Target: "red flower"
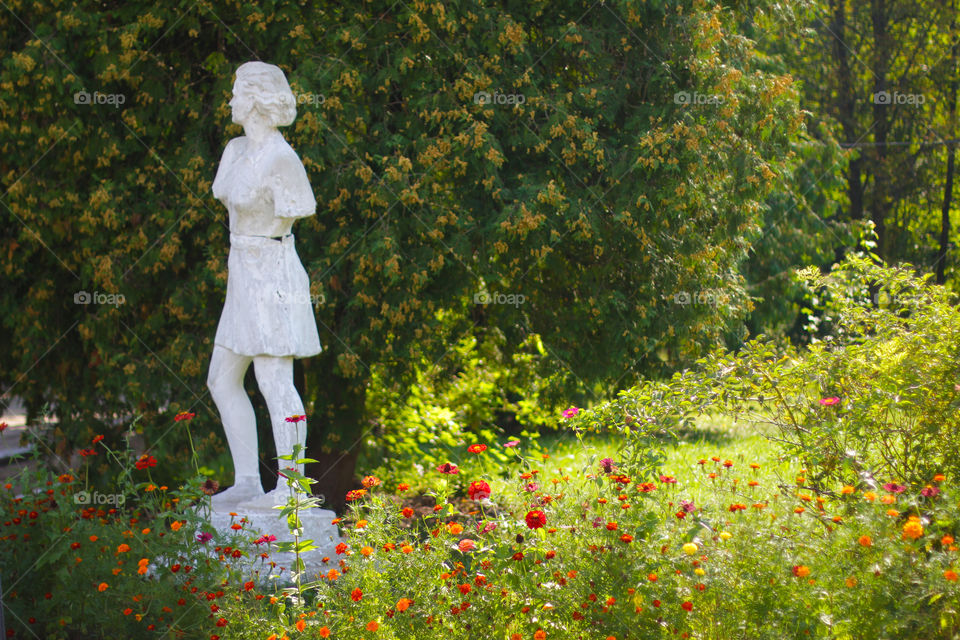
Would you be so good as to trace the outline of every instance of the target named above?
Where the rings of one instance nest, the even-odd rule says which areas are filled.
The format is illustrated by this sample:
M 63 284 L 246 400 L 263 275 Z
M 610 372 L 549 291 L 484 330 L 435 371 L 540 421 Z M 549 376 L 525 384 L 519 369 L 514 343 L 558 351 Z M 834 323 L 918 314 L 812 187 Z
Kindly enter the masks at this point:
M 8 428 L 8 424 L 5 422 L 0 422 L 0 433 L 2 433 L 4 431 Z
M 543 511 L 539 510 L 531 510 L 526 514 L 525 519 L 526 525 L 531 529 L 543 528 L 546 524 L 546 517 Z
M 156 459 L 152 456 L 146 454 L 142 454 L 135 464 L 136 469 L 141 470 L 150 467 L 155 467 L 157 463 Z
M 87 448 L 79 451 L 79 455 L 83 457 L 98 455 L 97 451 L 91 448 Z
M 471 500 L 481 500 L 485 498 L 489 498 L 491 494 L 491 489 L 488 483 L 482 479 L 471 483 L 468 488 L 468 494 Z
M 356 587 L 351 593 L 351 599 L 356 602 L 362 601 L 363 594 L 362 590 Z
M 221 627 L 223 627 L 227 625 L 228 621 L 224 618 L 220 617 L 222 618 L 217 619 L 216 626 Z
M 692 611 L 693 606 L 692 602 L 688 601 L 684 601 L 681 605 L 682 609 L 688 612 Z
M 306 420 L 306 416 L 301 414 L 296 414 L 298 415 L 293 415 L 285 418 L 286 421 L 292 423 L 298 423 Z
M 468 447 L 468 452 L 477 454 L 481 453 L 487 449 L 487 445 L 483 444 L 473 444 Z
M 175 422 L 184 421 L 184 420 L 188 421 L 193 419 L 196 414 L 191 412 L 181 411 L 174 418 Z
M 98 435 L 93 438 L 92 443 L 92 444 L 96 444 L 104 439 L 104 435 Z

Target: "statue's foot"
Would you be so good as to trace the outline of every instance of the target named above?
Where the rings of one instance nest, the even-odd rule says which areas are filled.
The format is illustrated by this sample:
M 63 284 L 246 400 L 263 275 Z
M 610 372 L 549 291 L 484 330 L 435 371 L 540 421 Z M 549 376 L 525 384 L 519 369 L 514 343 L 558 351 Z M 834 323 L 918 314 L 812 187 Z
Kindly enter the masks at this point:
M 272 509 L 276 506 L 286 504 L 290 496 L 290 490 L 288 486 L 283 486 L 261 495 L 245 501 L 237 506 L 240 509 L 253 509 L 257 510 Z
M 212 506 L 214 511 L 223 511 L 234 510 L 241 503 L 264 495 L 259 477 L 253 476 L 239 476 L 234 485 L 212 497 Z

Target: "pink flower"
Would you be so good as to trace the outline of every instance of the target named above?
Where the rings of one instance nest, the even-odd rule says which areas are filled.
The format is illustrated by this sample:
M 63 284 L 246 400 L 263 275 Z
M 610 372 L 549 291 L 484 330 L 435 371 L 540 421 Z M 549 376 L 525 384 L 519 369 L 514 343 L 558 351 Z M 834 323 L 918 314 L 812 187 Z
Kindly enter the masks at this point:
M 930 497 L 934 497 L 940 493 L 940 489 L 930 486 L 928 486 L 923 489 L 920 492 L 922 496 L 930 498 Z
M 666 484 L 673 484 L 677 482 L 677 480 L 673 477 L 672 476 L 660 475 L 659 478 L 660 482 Z
M 539 486 L 535 483 L 531 482 L 532 483 L 528 483 L 525 487 L 525 491 L 530 492 L 534 492 L 538 490 Z
M 196 535 L 197 541 L 201 543 L 205 543 L 212 539 L 212 534 L 206 532 L 202 532 Z
M 306 420 L 306 416 L 301 414 L 296 414 L 298 415 L 293 415 L 285 418 L 286 421 L 292 423 L 297 423 Z
M 437 469 L 440 473 L 453 475 L 459 473 L 459 470 L 456 464 L 447 462 L 438 466 Z
M 572 405 L 571 407 L 563 411 L 562 415 L 566 418 L 571 418 L 579 413 L 580 409 Z
M 271 542 L 276 541 L 276 537 L 273 535 L 263 535 L 254 542 L 258 545 Z
M 840 402 L 840 398 L 836 397 L 830 397 L 826 398 L 819 399 L 820 406 L 834 406 Z
M 600 465 L 604 473 L 610 474 L 617 465 L 613 462 L 611 458 L 607 457 L 600 460 Z
M 505 447 L 510 448 L 515 447 L 519 444 L 519 440 L 512 440 L 502 445 Z
M 475 549 L 476 545 L 475 541 L 468 539 L 461 539 L 458 545 L 459 550 L 463 553 L 466 553 Z
M 476 525 L 481 534 L 485 534 L 493 531 L 498 527 L 497 523 L 493 522 L 487 522 L 480 531 L 480 523 Z
M 883 489 L 888 492 L 898 494 L 903 492 L 907 489 L 904 485 L 900 485 L 896 483 L 888 483 L 883 485 Z

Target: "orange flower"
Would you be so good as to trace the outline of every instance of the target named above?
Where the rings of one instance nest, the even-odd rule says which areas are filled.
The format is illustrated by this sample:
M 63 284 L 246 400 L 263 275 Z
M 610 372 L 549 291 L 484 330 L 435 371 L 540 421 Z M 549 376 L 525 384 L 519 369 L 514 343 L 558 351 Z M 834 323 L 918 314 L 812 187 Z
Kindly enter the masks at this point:
M 886 512 L 887 515 L 891 517 L 897 517 L 899 516 L 899 512 L 895 509 L 888 509 Z
M 448 523 L 447 528 L 450 534 L 454 535 L 458 535 L 463 532 L 463 527 L 459 524 L 455 522 L 450 522 L 452 523 Z
M 409 608 L 413 601 L 407 598 L 402 598 L 396 603 L 396 608 L 399 612 L 403 612 Z
M 117 548 L 117 553 L 124 553 L 130 551 L 130 546 L 125 543 L 121 543 Z
M 413 508 L 408 507 L 404 507 L 401 512 L 404 518 L 409 518 L 413 516 L 414 512 Z
M 361 601 L 363 597 L 363 593 L 361 589 L 355 588 L 351 593 L 351 599 L 355 602 Z
M 182 526 L 183 523 L 180 521 L 174 521 L 170 526 L 171 530 L 175 531 L 179 531 Z
M 882 504 L 892 504 L 896 502 L 896 497 L 893 495 L 885 495 L 880 500 Z
M 546 634 L 542 629 L 538 629 L 534 634 L 533 638 L 535 639 L 533 640 L 545 640 L 546 636 Z
M 944 535 L 941 540 L 941 544 L 944 546 L 948 546 L 953 544 L 955 540 L 952 536 L 948 535 Z
M 872 540 L 870 536 L 867 535 L 863 535 L 858 538 L 858 543 L 864 547 L 868 547 L 872 546 Z
M 946 570 L 943 575 L 946 580 L 955 582 L 958 581 L 958 574 L 952 570 Z
M 924 531 L 922 524 L 918 520 L 910 519 L 903 527 L 903 538 L 918 539 L 923 535 Z
M 302 618 L 296 622 L 295 627 L 299 632 L 303 632 L 305 628 L 305 622 Z
M 360 552 L 363 556 L 368 557 L 374 552 L 373 548 L 369 546 L 363 546 Z
M 379 627 L 379 623 L 375 620 L 371 620 L 371 621 L 367 623 L 366 628 L 369 631 L 373 632 L 377 631 Z
M 845 495 L 849 495 L 854 493 L 855 492 L 855 488 L 854 487 L 849 485 L 844 485 L 841 490 L 841 494 Z
M 318 633 L 321 638 L 327 638 L 329 637 L 331 632 L 330 631 L 328 627 L 324 626 L 319 629 Z
M 404 553 L 408 554 L 413 552 L 413 547 L 409 545 L 403 545 L 400 550 Z
M 620 536 L 620 540 L 625 543 L 631 543 L 634 539 L 632 535 L 628 534 L 624 534 Z
M 936 474 L 933 478 L 934 483 L 935 482 L 941 482 L 945 480 L 945 476 L 942 474 Z
M 850 576 L 852 577 L 847 577 L 845 580 L 845 584 L 848 588 L 852 588 L 856 586 L 858 584 L 858 580 L 854 577 Z
M 875 493 L 871 491 L 868 491 L 863 494 L 864 499 L 868 501 L 873 502 L 876 498 L 877 497 Z
M 98 591 L 102 592 L 108 589 L 109 585 L 105 582 L 101 582 L 98 586 Z
M 797 577 L 804 578 L 810 575 L 810 570 L 808 566 L 804 565 L 795 565 L 792 569 L 793 574 Z

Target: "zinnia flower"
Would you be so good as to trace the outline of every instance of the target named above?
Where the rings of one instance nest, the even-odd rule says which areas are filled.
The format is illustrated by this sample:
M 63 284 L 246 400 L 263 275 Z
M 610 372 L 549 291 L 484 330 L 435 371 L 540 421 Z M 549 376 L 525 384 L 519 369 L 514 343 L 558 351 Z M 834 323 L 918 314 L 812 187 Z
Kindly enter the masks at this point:
M 476 544 L 473 540 L 469 539 L 461 539 L 458 545 L 459 552 L 465 553 L 469 552 L 475 549 Z
M 580 409 L 572 405 L 571 407 L 563 411 L 562 415 L 566 418 L 571 418 L 579 413 Z
M 285 418 L 286 422 L 293 423 L 298 423 L 306 420 L 306 416 L 302 414 L 297 414 Z
M 830 397 L 826 398 L 819 399 L 820 406 L 834 406 L 840 402 L 840 398 L 836 397 Z
M 477 454 L 481 453 L 487 449 L 487 445 L 483 444 L 473 444 L 468 447 L 468 452 L 471 453 Z
M 191 412 L 185 411 L 180 411 L 174 418 L 175 422 L 184 421 L 184 420 L 188 421 L 193 419 L 196 414 Z
M 456 464 L 445 462 L 437 467 L 437 469 L 440 473 L 447 474 L 458 474 L 459 470 Z
M 920 492 L 922 496 L 930 498 L 934 497 L 940 493 L 940 489 L 930 486 L 928 486 L 923 489 Z
M 883 489 L 888 492 L 898 494 L 904 492 L 906 488 L 906 486 L 895 483 L 888 483 L 883 485 Z
M 471 500 L 481 500 L 490 497 L 491 493 L 490 485 L 485 480 L 479 480 L 471 483 L 468 488 L 467 492 Z
M 531 529 L 543 528 L 546 524 L 546 517 L 543 511 L 539 510 L 531 510 L 526 514 L 525 519 L 526 525 Z
M 135 464 L 135 469 L 140 470 L 147 468 L 156 466 L 157 462 L 155 458 L 146 454 L 142 454 Z

